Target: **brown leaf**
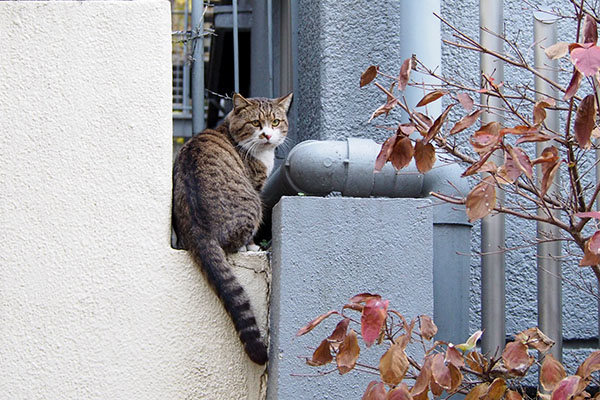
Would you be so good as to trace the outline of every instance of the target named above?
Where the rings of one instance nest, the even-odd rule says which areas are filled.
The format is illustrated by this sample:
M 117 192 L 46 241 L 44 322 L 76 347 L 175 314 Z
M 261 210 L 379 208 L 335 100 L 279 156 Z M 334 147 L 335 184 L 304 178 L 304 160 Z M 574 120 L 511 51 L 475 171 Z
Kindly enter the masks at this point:
M 476 111 L 460 119 L 453 127 L 448 134 L 453 135 L 462 131 L 472 126 L 476 122 L 483 111 L 481 109 Z
M 409 391 L 408 387 L 405 383 L 401 383 L 401 384 L 387 394 L 386 399 L 387 400 L 413 400 L 413 399 Z
M 383 144 L 379 153 L 376 159 L 374 168 L 375 172 L 379 172 L 385 165 L 389 158 L 391 154 L 398 137 L 397 135 L 393 135 L 386 140 Z
M 527 371 L 534 361 L 536 359 L 528 354 L 527 347 L 522 341 L 514 341 L 507 344 L 503 352 L 502 357 L 504 365 L 511 374 L 518 376 L 524 376 Z
M 427 128 L 428 130 L 433 124 L 433 120 L 429 117 L 426 115 L 419 112 L 414 111 L 413 113 Z
M 385 385 L 381 382 L 373 381 L 369 383 L 369 384 L 361 400 L 386 400 L 386 392 Z
M 488 388 L 486 393 L 485 400 L 500 400 L 504 395 L 506 391 L 507 387 L 505 380 L 501 378 L 495 378 Z
M 400 91 L 404 91 L 409 81 L 411 71 L 414 66 L 414 61 L 411 56 L 411 58 L 405 59 L 402 64 L 398 78 L 398 88 Z
M 479 353 L 474 351 L 469 353 L 465 357 L 465 361 L 469 367 L 471 369 L 478 373 L 483 373 L 483 370 L 487 370 L 488 364 L 487 360 Z
M 421 336 L 426 340 L 430 340 L 434 337 L 438 330 L 438 328 L 430 317 L 426 315 L 419 315 L 419 324 Z
M 336 357 L 337 367 L 340 374 L 344 374 L 352 370 L 355 366 L 359 356 L 360 352 L 360 348 L 358 344 L 357 335 L 355 331 L 351 329 L 347 335 L 343 342 L 340 346 Z
M 474 102 L 472 98 L 470 97 L 468 93 L 463 92 L 457 94 L 457 98 L 459 102 L 463 107 L 466 111 L 470 112 L 474 106 Z
M 360 80 L 360 87 L 362 87 L 372 82 L 375 78 L 377 74 L 378 70 L 379 67 L 371 65 L 362 73 Z
M 409 362 L 403 347 L 401 347 L 398 343 L 394 343 L 382 356 L 379 363 L 379 370 L 381 375 L 382 381 L 390 385 L 396 385 L 402 381 L 409 367 Z
M 519 333 L 515 336 L 515 340 L 519 340 L 526 344 L 529 349 L 534 349 L 539 351 L 543 353 L 547 352 L 555 343 L 554 341 L 547 336 L 537 327 L 533 327 L 523 331 Z
M 349 318 L 345 318 L 338 323 L 332 333 L 327 339 L 331 344 L 336 350 L 344 340 L 346 336 L 350 320 Z
M 540 382 L 545 391 L 551 392 L 558 385 L 560 381 L 566 377 L 566 373 L 564 368 L 560 362 L 551 354 L 547 354 L 544 358 L 540 371 Z
M 575 69 L 569 84 L 565 92 L 564 97 L 565 100 L 571 99 L 576 93 L 579 88 L 583 75 L 577 70 Z
M 464 400 L 478 400 L 484 396 L 487 392 L 489 385 L 489 383 L 485 382 L 474 387 L 466 396 Z
M 412 396 L 418 396 L 424 393 L 426 394 L 429 387 L 429 383 L 431 379 L 431 364 L 432 356 L 430 355 L 425 358 L 423 365 L 419 374 L 411 391 Z
M 466 212 L 470 222 L 477 220 L 486 216 L 493 210 L 496 204 L 496 182 L 492 176 L 488 176 L 475 186 L 467 196 L 466 203 Z
M 575 395 L 580 391 L 579 387 L 581 380 L 580 376 L 569 376 L 561 380 L 558 384 L 554 390 L 551 395 L 551 400 L 568 400 Z
M 414 150 L 410 139 L 406 137 L 402 137 L 397 140 L 390 155 L 389 160 L 396 170 L 399 170 L 407 166 L 410 162 L 414 154 Z
M 523 398 L 520 393 L 514 390 L 508 390 L 505 395 L 505 400 L 523 400 Z
M 417 103 L 416 107 L 419 107 L 424 106 L 438 99 L 447 94 L 448 94 L 448 91 L 438 90 L 436 90 L 429 93 L 428 93 Z
M 375 110 L 367 122 L 371 122 L 374 118 L 383 114 L 387 117 L 390 111 L 398 104 L 398 100 L 394 98 L 390 99 L 386 102 L 386 103 Z
M 444 359 L 444 354 L 438 353 L 433 356 L 431 368 L 432 372 L 432 376 L 436 383 L 445 390 L 449 390 L 452 386 L 452 380 L 451 373 L 449 369 L 445 364 Z
M 414 151 L 414 157 L 416 165 L 419 172 L 424 174 L 432 169 L 435 163 L 436 159 L 436 155 L 434 146 L 430 143 L 424 144 L 424 140 L 417 140 L 415 144 Z
M 455 365 L 451 364 L 447 365 L 449 372 L 450 370 L 451 382 L 451 387 L 447 390 L 451 393 L 452 393 L 458 390 L 462 382 L 463 378 L 463 376 L 459 369 Z
M 595 126 L 596 112 L 595 96 L 591 94 L 585 97 L 580 103 L 577 109 L 574 125 L 574 134 L 580 148 L 585 149 L 589 148 L 591 145 L 591 133 Z
M 387 309 L 389 304 L 389 300 L 370 299 L 366 303 L 363 309 L 361 319 L 361 335 L 367 347 L 371 346 L 379 336 L 382 328 L 387 316 Z
M 528 134 L 524 135 L 518 139 L 515 143 L 515 145 L 518 145 L 522 143 L 533 142 L 544 142 L 552 139 L 552 137 L 546 134 L 542 133 L 535 133 L 531 134 Z
M 349 301 L 351 303 L 358 303 L 367 302 L 368 300 L 375 299 L 381 299 L 381 296 L 377 294 L 366 293 L 362 293 L 352 297 Z
M 569 48 L 569 43 L 565 42 L 558 42 L 546 48 L 544 52 L 549 59 L 553 60 L 561 58 L 568 54 Z
M 582 43 L 591 43 L 596 44 L 598 37 L 597 26 L 595 18 L 590 15 L 586 13 L 583 28 L 583 39 Z
M 541 197 L 543 198 L 546 194 L 554 181 L 554 177 L 558 171 L 560 167 L 560 161 L 558 161 L 554 164 L 542 164 L 542 168 L 543 174 L 541 188 Z
M 600 349 L 590 354 L 577 370 L 576 375 L 580 376 L 582 379 L 587 380 L 593 372 L 600 370 Z
M 516 167 L 522 171 L 527 177 L 531 179 L 533 175 L 533 167 L 527 154 L 521 149 L 517 147 L 512 147 L 507 145 L 506 150 L 510 157 L 507 157 L 507 159 L 512 159 Z
M 440 130 L 451 109 L 454 105 L 455 104 L 451 104 L 446 107 L 446 108 L 429 129 L 426 136 L 425 141 L 428 143 Z
M 331 355 L 330 344 L 328 340 L 324 339 L 314 352 L 311 359 L 307 360 L 307 364 L 313 366 L 321 366 L 327 364 L 333 360 L 333 356 Z
M 482 155 L 479 161 L 469 167 L 465 170 L 461 176 L 464 177 L 472 175 L 478 172 L 495 172 L 497 167 L 492 161 L 488 162 L 488 158 L 493 154 L 493 150 L 486 154 Z
M 533 110 L 533 117 L 534 125 L 538 125 L 542 123 L 546 119 L 547 115 L 545 109 L 549 107 L 553 107 L 555 104 L 555 100 L 551 99 L 544 99 L 537 102 L 536 103 Z
M 584 258 L 580 261 L 579 266 L 594 266 L 600 264 L 600 255 L 595 253 L 591 248 L 592 243 L 591 238 L 585 242 L 584 247 Z
M 465 363 L 462 353 L 453 346 L 449 346 L 446 351 L 445 356 L 445 361 L 459 368 L 464 367 Z
M 503 135 L 508 134 L 519 135 L 523 135 L 534 134 L 539 132 L 539 128 L 537 127 L 532 127 L 524 125 L 518 125 L 512 128 L 504 128 L 500 129 L 500 134 Z
M 305 334 L 309 332 L 313 329 L 325 319 L 334 314 L 339 314 L 339 312 L 333 310 L 323 314 L 311 321 L 306 325 L 299 330 L 296 334 L 296 336 L 300 336 Z
M 397 131 L 397 135 L 399 135 L 410 136 L 416 129 L 416 127 L 414 123 L 408 123 L 404 124 L 400 124 L 398 127 Z
M 495 149 L 499 144 L 502 138 L 501 132 L 500 131 L 501 127 L 499 123 L 494 121 L 483 126 L 470 137 L 470 142 L 476 152 L 480 154 L 484 154 L 489 152 Z

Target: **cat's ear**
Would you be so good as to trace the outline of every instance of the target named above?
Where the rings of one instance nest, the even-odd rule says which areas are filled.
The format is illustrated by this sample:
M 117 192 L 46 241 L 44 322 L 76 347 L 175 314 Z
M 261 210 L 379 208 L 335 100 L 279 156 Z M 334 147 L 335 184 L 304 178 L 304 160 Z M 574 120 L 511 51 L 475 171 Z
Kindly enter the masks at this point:
M 232 101 L 233 101 L 234 111 L 237 111 L 251 104 L 250 101 L 245 98 L 240 94 L 238 93 L 234 93 Z
M 285 96 L 276 99 L 276 103 L 284 109 L 286 113 L 288 112 L 292 99 L 293 96 L 293 92 Z

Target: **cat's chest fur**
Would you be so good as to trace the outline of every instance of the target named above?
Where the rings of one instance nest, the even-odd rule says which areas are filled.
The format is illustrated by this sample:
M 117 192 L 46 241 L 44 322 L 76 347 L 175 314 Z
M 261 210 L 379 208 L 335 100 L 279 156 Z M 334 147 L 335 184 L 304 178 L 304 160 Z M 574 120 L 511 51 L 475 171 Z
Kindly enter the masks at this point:
M 262 164 L 265 168 L 265 172 L 267 177 L 271 174 L 274 166 L 274 159 L 275 153 L 274 149 L 265 149 L 260 151 L 259 151 L 254 154 L 254 158 Z

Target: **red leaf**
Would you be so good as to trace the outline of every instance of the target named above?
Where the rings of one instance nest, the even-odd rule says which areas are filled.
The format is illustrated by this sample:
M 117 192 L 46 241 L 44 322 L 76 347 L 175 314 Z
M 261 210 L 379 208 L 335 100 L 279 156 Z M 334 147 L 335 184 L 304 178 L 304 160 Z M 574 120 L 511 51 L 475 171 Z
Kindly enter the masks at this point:
M 586 14 L 585 17 L 583 29 L 583 43 L 589 43 L 596 44 L 598 37 L 597 26 L 595 18 L 588 14 Z
M 474 102 L 472 98 L 470 97 L 468 93 L 459 93 L 457 94 L 457 98 L 459 102 L 463 107 L 466 111 L 470 112 L 474 106 Z
M 374 80 L 376 76 L 378 71 L 378 67 L 371 65 L 362 73 L 360 80 L 360 87 L 362 87 L 370 83 Z
M 450 131 L 450 135 L 458 133 L 470 127 L 478 120 L 480 115 L 484 111 L 480 110 L 477 110 L 472 113 L 464 117 L 458 121 Z
M 578 106 L 575 118 L 574 129 L 575 137 L 580 148 L 585 149 L 591 147 L 591 142 L 590 140 L 592 131 L 595 127 L 596 107 L 595 99 L 594 95 L 590 94 L 585 97 Z
M 330 345 L 328 340 L 324 339 L 318 347 L 313 354 L 312 359 L 307 360 L 307 364 L 313 366 L 320 366 L 325 365 L 332 361 L 333 357 L 331 354 Z
M 481 156 L 480 160 L 473 164 L 465 170 L 461 176 L 464 177 L 472 175 L 478 172 L 495 172 L 497 166 L 492 162 L 487 162 L 488 158 L 492 155 L 493 151 L 488 152 L 488 153 Z
M 419 140 L 415 142 L 414 153 L 414 157 L 417 168 L 419 172 L 424 174 L 432 169 L 435 163 L 436 157 L 435 150 L 434 146 L 430 143 L 424 144 L 424 140 Z
M 398 137 L 397 135 L 393 135 L 384 142 L 378 155 L 376 159 L 374 168 L 375 172 L 379 172 L 385 165 L 387 161 L 388 161 Z
M 448 93 L 447 91 L 439 90 L 435 90 L 435 91 L 428 93 L 417 103 L 416 107 L 419 107 L 424 106 L 440 98 Z
M 337 354 L 336 359 L 338 370 L 340 374 L 344 374 L 352 370 L 355 366 L 359 356 L 360 352 L 360 348 L 358 344 L 357 335 L 355 331 L 351 329 L 344 340 L 340 346 Z
M 362 400 L 385 400 L 386 395 L 386 391 L 385 386 L 382 382 L 373 381 L 369 383 L 364 394 L 363 395 Z
M 414 154 L 414 150 L 410 139 L 406 137 L 402 137 L 397 140 L 395 144 L 389 157 L 389 160 L 396 170 L 399 170 L 407 166 L 410 162 Z
M 486 216 L 494 209 L 496 202 L 496 182 L 492 176 L 488 176 L 475 186 L 467 196 L 466 203 L 466 212 L 470 222 L 477 220 Z
M 582 75 L 579 71 L 575 69 L 569 84 L 566 90 L 564 95 L 564 99 L 567 100 L 573 97 L 576 93 L 579 88 L 581 80 L 582 80 Z
M 594 254 L 599 255 L 600 253 L 600 231 L 596 231 L 590 238 L 589 241 L 589 250 Z
M 561 380 L 551 395 L 551 400 L 568 400 L 572 398 L 576 394 L 580 391 L 579 386 L 581 378 L 575 375 L 576 376 L 569 376 Z
M 594 76 L 600 67 L 600 48 L 593 43 L 586 43 L 584 44 L 572 49 L 570 53 L 571 60 L 577 69 L 585 76 Z
M 600 211 L 592 211 L 588 212 L 581 212 L 574 214 L 576 216 L 582 218 L 591 218 L 600 219 Z
M 527 347 L 522 341 L 514 341 L 507 344 L 503 352 L 502 357 L 504 365 L 511 374 L 518 376 L 524 376 L 527 371 L 534 361 L 536 359 L 528 354 Z
M 333 310 L 323 314 L 311 321 L 306 325 L 299 330 L 296 334 L 296 336 L 300 336 L 305 334 L 309 332 L 313 329 L 325 319 L 334 314 L 339 314 L 339 312 Z
M 389 300 L 372 299 L 367 301 L 362 313 L 361 320 L 361 333 L 363 338 L 368 348 L 376 341 L 379 336 L 387 315 L 387 309 L 389 304 Z
M 547 354 L 544 358 L 540 371 L 540 382 L 545 390 L 549 392 L 553 390 L 558 385 L 560 381 L 566 377 L 566 373 L 563 366 L 560 362 L 556 360 L 552 354 Z
M 398 88 L 400 91 L 404 91 L 409 81 L 411 71 L 414 65 L 414 61 L 413 61 L 412 57 L 403 61 L 399 75 L 398 80 Z

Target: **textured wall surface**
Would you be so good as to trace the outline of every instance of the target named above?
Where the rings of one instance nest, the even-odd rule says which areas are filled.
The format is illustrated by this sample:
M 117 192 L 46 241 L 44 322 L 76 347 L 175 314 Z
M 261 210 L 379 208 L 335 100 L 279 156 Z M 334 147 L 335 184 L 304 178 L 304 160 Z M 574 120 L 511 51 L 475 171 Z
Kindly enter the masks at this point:
M 319 342 L 329 335 L 339 320 L 332 316 L 307 335 L 295 339 L 297 330 L 319 315 L 333 309 L 339 309 L 353 295 L 365 292 L 377 293 L 390 301 L 390 308 L 396 309 L 410 319 L 422 314 L 433 315 L 432 231 L 433 227 L 432 210 L 427 199 L 384 199 L 285 197 L 274 208 L 273 225 L 273 286 L 271 302 L 271 355 L 268 398 L 284 400 L 300 398 L 313 399 L 359 399 L 371 378 L 370 374 L 352 372 L 340 377 L 338 373 L 319 377 L 297 377 L 290 374 L 314 374 L 317 370 L 306 365 L 299 356 L 310 356 Z M 361 345 L 361 356 L 370 364 L 377 364 L 383 350 L 376 345 L 368 349 Z M 328 366 L 318 370 L 328 370 L 334 367 Z M 354 330 L 361 328 L 357 325 L 353 325 Z
M 0 2 L 0 130 L 0 268 L 0 397 L 14 399 L 184 399 L 260 398 L 262 369 L 249 362 L 219 302 L 185 252 L 170 248 L 171 149 L 171 49 L 169 1 L 125 2 Z M 250 290 L 261 321 L 265 327 L 267 281 L 266 258 L 263 254 L 238 258 L 240 278 Z

